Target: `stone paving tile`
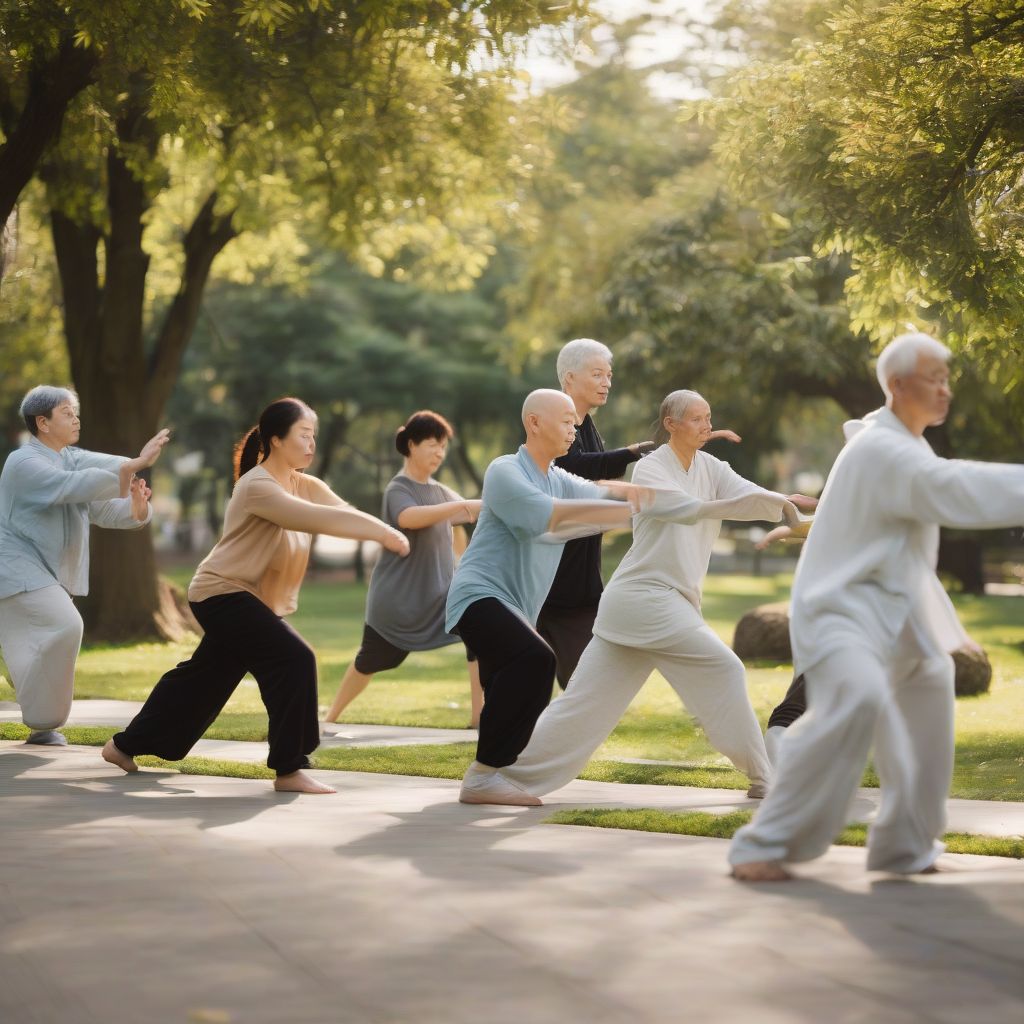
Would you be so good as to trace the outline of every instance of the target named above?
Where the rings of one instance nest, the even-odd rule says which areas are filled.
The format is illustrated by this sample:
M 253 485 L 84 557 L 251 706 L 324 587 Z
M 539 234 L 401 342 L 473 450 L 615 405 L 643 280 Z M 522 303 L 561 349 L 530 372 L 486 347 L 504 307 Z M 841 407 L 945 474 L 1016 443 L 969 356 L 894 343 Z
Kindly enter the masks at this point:
M 0 794 L 5 812 L 0 857 L 0 1018 L 7 1024 L 227 1021 L 231 1024 L 478 1024 L 666 1024 L 680 1020 L 769 1024 L 943 1024 L 968 1020 L 1020 1024 L 1024 1001 L 1024 864 L 991 858 L 947 857 L 948 873 L 907 881 L 863 871 L 863 851 L 835 848 L 786 886 L 742 887 L 726 877 L 723 841 L 538 824 L 544 812 L 458 805 L 456 782 L 346 773 L 338 797 L 275 796 L 266 783 L 145 771 L 128 778 L 96 762 L 96 751 L 82 748 L 40 754 L 6 743 L 0 748 Z

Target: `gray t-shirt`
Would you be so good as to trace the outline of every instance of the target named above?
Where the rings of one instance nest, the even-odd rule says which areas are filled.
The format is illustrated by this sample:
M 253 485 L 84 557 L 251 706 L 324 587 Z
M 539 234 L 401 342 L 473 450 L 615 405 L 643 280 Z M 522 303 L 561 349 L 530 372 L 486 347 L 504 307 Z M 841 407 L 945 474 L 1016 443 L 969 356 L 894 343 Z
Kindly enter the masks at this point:
M 445 631 L 445 605 L 454 570 L 452 523 L 446 520 L 425 528 L 405 531 L 410 543 L 410 554 L 403 558 L 387 550 L 383 550 L 371 577 L 366 604 L 366 622 L 390 643 L 403 650 L 428 650 L 458 642 L 459 638 Z M 449 488 L 432 480 L 424 485 L 401 473 L 389 482 L 383 496 L 381 519 L 398 529 L 398 516 L 407 508 L 462 500 L 460 496 Z

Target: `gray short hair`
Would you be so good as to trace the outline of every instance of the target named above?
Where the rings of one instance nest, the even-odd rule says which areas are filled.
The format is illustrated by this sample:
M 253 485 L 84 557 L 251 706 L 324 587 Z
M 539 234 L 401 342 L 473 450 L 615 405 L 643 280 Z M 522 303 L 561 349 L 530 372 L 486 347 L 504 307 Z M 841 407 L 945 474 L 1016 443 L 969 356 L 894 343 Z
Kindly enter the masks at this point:
M 52 416 L 54 409 L 63 404 L 69 402 L 78 410 L 79 400 L 77 394 L 71 389 L 47 385 L 33 387 L 24 397 L 19 408 L 20 415 L 24 418 L 27 428 L 33 437 L 39 433 L 35 418 L 41 415 L 48 419 Z
M 919 332 L 911 332 L 897 336 L 883 349 L 877 361 L 876 373 L 879 384 L 887 399 L 893 396 L 888 382 L 893 378 L 909 376 L 914 373 L 919 355 L 928 355 L 948 361 L 952 353 L 946 346 L 929 335 Z
M 601 342 L 586 338 L 580 338 L 570 341 L 562 347 L 557 358 L 556 371 L 560 386 L 564 387 L 567 373 L 579 373 L 590 360 L 598 357 L 606 360 L 610 363 L 613 357 L 611 350 Z

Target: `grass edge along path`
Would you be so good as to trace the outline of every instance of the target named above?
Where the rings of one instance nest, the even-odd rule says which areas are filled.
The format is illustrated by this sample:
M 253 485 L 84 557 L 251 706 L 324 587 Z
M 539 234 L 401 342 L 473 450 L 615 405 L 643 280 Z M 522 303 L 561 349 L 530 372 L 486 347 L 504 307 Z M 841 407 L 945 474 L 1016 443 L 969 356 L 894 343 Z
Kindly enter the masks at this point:
M 718 815 L 705 812 L 672 812 L 649 808 L 627 809 L 591 809 L 562 809 L 545 818 L 543 824 L 571 825 L 723 839 L 731 839 L 736 831 L 751 820 L 753 812 L 739 811 Z M 968 833 L 954 832 L 942 836 L 948 853 L 980 855 L 1024 860 L 1024 839 Z M 832 842 L 836 845 L 862 847 L 866 845 L 868 825 L 856 823 L 847 826 Z
M 476 744 L 471 741 L 446 744 L 425 744 L 385 746 L 333 747 L 322 748 L 310 756 L 313 769 L 348 771 L 450 779 L 461 779 L 473 758 Z M 749 784 L 743 775 L 734 769 L 722 766 L 679 766 L 599 760 L 590 762 L 578 778 L 588 781 L 745 790 Z M 258 765 L 237 761 L 190 757 L 178 762 L 139 758 L 139 764 L 165 766 L 203 763 L 220 766 L 209 774 L 247 778 L 272 777 L 272 773 L 264 776 L 250 774 Z M 72 745 L 101 746 L 121 728 L 116 726 L 67 726 L 61 730 Z M 17 741 L 26 739 L 30 729 L 18 723 L 0 723 L 0 740 Z M 237 766 L 239 771 L 233 774 L 231 766 Z

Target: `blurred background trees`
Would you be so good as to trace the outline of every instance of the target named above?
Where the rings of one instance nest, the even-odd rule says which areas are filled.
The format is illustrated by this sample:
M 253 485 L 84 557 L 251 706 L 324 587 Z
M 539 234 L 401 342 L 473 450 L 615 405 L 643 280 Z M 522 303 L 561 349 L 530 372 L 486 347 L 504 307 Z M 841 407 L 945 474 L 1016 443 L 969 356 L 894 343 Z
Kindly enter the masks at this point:
M 704 5 L 664 3 L 616 21 L 616 5 L 513 0 L 466 3 L 174 0 L 19 4 L 0 1 L 0 197 L 11 209 L 0 294 L 0 394 L 6 444 L 16 443 L 16 399 L 37 380 L 73 380 L 83 399 L 83 444 L 129 452 L 168 419 L 176 441 L 162 470 L 183 511 L 216 531 L 227 491 L 230 444 L 271 398 L 295 392 L 321 414 L 319 471 L 345 496 L 372 512 L 397 463 L 390 437 L 410 411 L 431 406 L 451 418 L 459 433 L 445 472 L 453 485 L 474 494 L 488 459 L 518 443 L 518 404 L 531 387 L 554 384 L 554 353 L 571 336 L 598 336 L 616 351 L 616 386 L 598 424 L 611 444 L 644 437 L 667 390 L 696 386 L 745 442 L 727 453 L 738 469 L 784 487 L 800 469 L 825 474 L 841 443 L 840 422 L 880 404 L 869 360 L 880 344 L 909 324 L 937 332 L 957 350 L 957 398 L 950 422 L 933 443 L 955 455 L 1018 459 L 1024 446 L 1019 319 L 1022 299 L 1020 190 L 1024 15 L 1001 3 L 734 0 Z M 173 614 L 161 604 L 146 533 L 131 539 L 97 533 L 90 635 L 111 637 L 174 632 Z M 523 69 L 524 40 L 539 30 L 554 34 L 576 64 L 564 85 L 530 90 Z M 636 59 L 638 41 L 661 35 L 678 40 L 678 51 L 653 63 Z

